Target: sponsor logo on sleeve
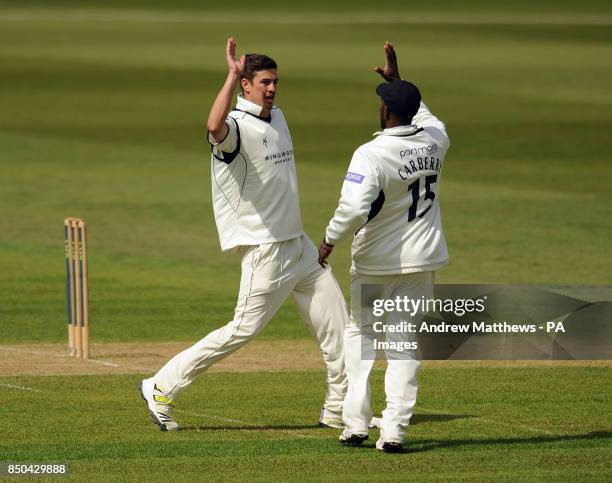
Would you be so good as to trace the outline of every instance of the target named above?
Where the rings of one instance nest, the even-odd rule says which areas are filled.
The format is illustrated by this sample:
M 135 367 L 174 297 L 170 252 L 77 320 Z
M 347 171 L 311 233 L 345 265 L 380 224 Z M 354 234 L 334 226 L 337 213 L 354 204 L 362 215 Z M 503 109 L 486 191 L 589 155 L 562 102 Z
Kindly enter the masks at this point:
M 360 174 L 351 172 L 347 172 L 347 174 L 345 178 L 346 181 L 350 181 L 359 184 L 361 184 L 365 177 L 366 176 L 364 176 Z

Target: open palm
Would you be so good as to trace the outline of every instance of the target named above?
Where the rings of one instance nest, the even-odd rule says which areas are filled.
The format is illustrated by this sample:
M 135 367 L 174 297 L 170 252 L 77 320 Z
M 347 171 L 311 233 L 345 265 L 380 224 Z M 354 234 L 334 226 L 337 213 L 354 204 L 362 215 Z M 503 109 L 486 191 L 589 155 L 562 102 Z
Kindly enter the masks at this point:
M 226 58 L 230 72 L 240 75 L 244 71 L 245 57 L 243 54 L 237 62 L 235 57 L 236 43 L 233 37 L 229 37 L 227 41 L 226 52 Z
M 384 45 L 384 49 L 386 56 L 386 61 L 384 69 L 380 67 L 374 67 L 375 72 L 379 73 L 387 82 L 391 82 L 394 80 L 398 80 L 402 77 L 400 77 L 396 54 L 393 45 L 387 41 Z

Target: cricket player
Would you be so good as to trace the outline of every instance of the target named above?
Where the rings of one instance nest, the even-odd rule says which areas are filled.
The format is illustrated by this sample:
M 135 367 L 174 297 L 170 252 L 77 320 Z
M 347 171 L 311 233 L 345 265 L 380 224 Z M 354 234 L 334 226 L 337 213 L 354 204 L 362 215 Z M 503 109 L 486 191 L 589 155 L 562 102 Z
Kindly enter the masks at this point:
M 177 430 L 179 425 L 172 419 L 172 410 L 178 397 L 203 371 L 243 346 L 261 332 L 289 295 L 293 295 L 302 318 L 319 344 L 327 370 L 328 389 L 319 421 L 321 426 L 342 428 L 342 406 L 347 387 L 343 349 L 343 331 L 348 322 L 348 315 L 342 293 L 330 269 L 320 266 L 316 247 L 303 231 L 299 202 L 294 152 L 290 133 L 282 111 L 274 104 L 278 86 L 277 63 L 267 56 L 252 54 L 235 58 L 236 42 L 229 37 L 226 48 L 228 76 L 211 109 L 208 119 L 208 140 L 212 147 L 211 166 L 213 206 L 222 251 L 236 250 L 242 255 L 242 275 L 233 320 L 174 357 L 151 378 L 142 381 L 140 389 L 153 421 L 164 431 Z M 237 83 L 241 88 L 236 107 L 229 110 Z
M 324 264 L 336 244 L 352 235 L 351 298 L 350 324 L 345 331 L 345 359 L 349 385 L 343 413 L 345 428 L 340 437 L 340 443 L 357 446 L 368 438 L 368 424 L 372 417 L 369 380 L 376 352 L 372 310 L 361 310 L 375 301 L 407 296 L 411 299 L 432 298 L 434 273 L 449 261 L 441 222 L 439 195 L 442 168 L 449 143 L 444 124 L 435 117 L 421 100 L 420 92 L 415 85 L 400 79 L 394 47 L 387 42 L 384 47 L 387 58 L 385 69 L 375 68 L 387 82 L 379 85 L 376 90 L 382 101 L 380 109 L 381 131 L 374 134 L 375 138 L 355 151 L 342 187 L 339 204 L 326 230 L 324 239 L 319 248 L 320 263 Z M 402 451 L 404 436 L 416 401 L 419 358 L 413 350 L 391 357 L 386 350 L 387 364 L 385 378 L 386 406 L 380 422 L 381 434 L 375 448 L 388 452 Z M 388 314 L 387 325 L 394 325 L 401 321 L 414 322 L 423 315 Z M 367 290 L 367 300 L 361 300 L 364 286 Z

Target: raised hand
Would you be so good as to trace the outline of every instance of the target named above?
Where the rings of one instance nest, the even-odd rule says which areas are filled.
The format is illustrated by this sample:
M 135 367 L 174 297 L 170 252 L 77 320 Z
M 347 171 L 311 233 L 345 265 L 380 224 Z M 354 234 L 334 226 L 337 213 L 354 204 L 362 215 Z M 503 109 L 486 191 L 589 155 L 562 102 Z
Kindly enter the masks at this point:
M 384 69 L 380 67 L 375 67 L 374 71 L 381 75 L 385 80 L 385 81 L 390 82 L 394 80 L 401 80 L 397 63 L 397 59 L 395 51 L 393 45 L 387 40 L 384 45 L 384 49 L 386 57 L 386 61 Z
M 236 43 L 233 37 L 229 37 L 227 40 L 226 53 L 226 58 L 228 65 L 229 71 L 238 75 L 242 73 L 244 69 L 245 59 L 245 55 L 242 55 L 238 61 L 235 58 Z

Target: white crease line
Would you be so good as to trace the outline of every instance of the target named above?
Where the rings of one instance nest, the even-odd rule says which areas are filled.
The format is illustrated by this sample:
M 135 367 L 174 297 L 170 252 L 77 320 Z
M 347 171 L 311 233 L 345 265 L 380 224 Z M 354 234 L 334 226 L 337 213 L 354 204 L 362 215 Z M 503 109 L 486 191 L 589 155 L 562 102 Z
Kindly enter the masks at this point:
M 0 383 L 0 387 L 5 387 L 10 389 L 14 389 L 18 390 L 36 392 L 43 392 L 40 390 L 28 387 L 15 385 L 9 384 Z
M 118 364 L 105 361 L 89 359 L 86 360 L 86 362 L 98 364 L 111 367 L 120 367 L 120 365 Z
M 297 433 L 292 432 L 289 430 L 283 430 L 281 431 L 289 433 L 293 435 L 297 438 L 304 439 L 323 439 L 323 437 L 319 437 L 312 435 Z M 329 436 L 325 436 L 326 440 L 328 437 Z
M 531 431 L 539 433 L 543 433 L 552 436 L 556 434 L 548 430 L 543 429 L 524 425 L 516 423 L 510 423 L 503 421 L 493 419 L 485 418 L 480 416 L 476 416 L 483 421 L 504 426 L 509 427 L 514 427 L 522 429 L 527 431 Z
M 177 413 L 181 413 L 209 419 L 217 420 L 225 422 L 230 422 L 242 424 L 253 427 L 261 426 L 261 424 L 252 422 L 229 418 L 222 417 L 213 415 L 204 414 L 188 410 L 177 410 Z M 272 425 L 269 430 L 274 430 L 275 432 L 279 432 L 289 434 L 298 438 L 305 439 L 322 439 L 318 437 L 313 435 L 299 433 L 300 429 L 275 429 Z M 236 428 L 235 429 L 240 430 L 240 428 Z M 262 428 L 263 431 L 267 430 Z M 234 428 L 227 428 L 230 429 L 234 429 Z M 309 428 L 303 428 L 306 429 L 311 429 Z
M 199 417 L 217 420 L 226 422 L 230 422 L 249 425 L 251 426 L 255 426 L 255 424 L 251 422 L 236 419 L 228 418 L 212 415 L 204 414 L 192 411 L 180 409 L 176 413 L 182 413 Z
M 42 352 L 29 350 L 17 349 L 18 348 L 0 346 L 0 350 L 11 351 L 26 354 L 38 355 L 43 356 L 50 356 L 58 358 L 67 359 L 75 359 L 67 355 L 62 355 L 51 352 Z M 98 364 L 107 366 L 112 367 L 120 367 L 120 365 L 113 363 L 105 361 L 90 359 L 80 359 L 84 362 Z
M 481 416 L 475 416 L 471 415 L 471 417 L 490 423 L 508 427 L 517 428 L 524 430 L 539 433 L 543 433 L 552 436 L 556 435 L 555 433 L 548 430 L 520 424 L 516 423 L 511 423 L 495 419 L 486 418 Z M 448 414 L 452 416 L 462 416 L 461 414 L 449 412 L 445 410 L 441 410 L 437 409 L 427 408 L 420 406 L 418 408 L 428 412 L 432 412 L 442 414 Z

